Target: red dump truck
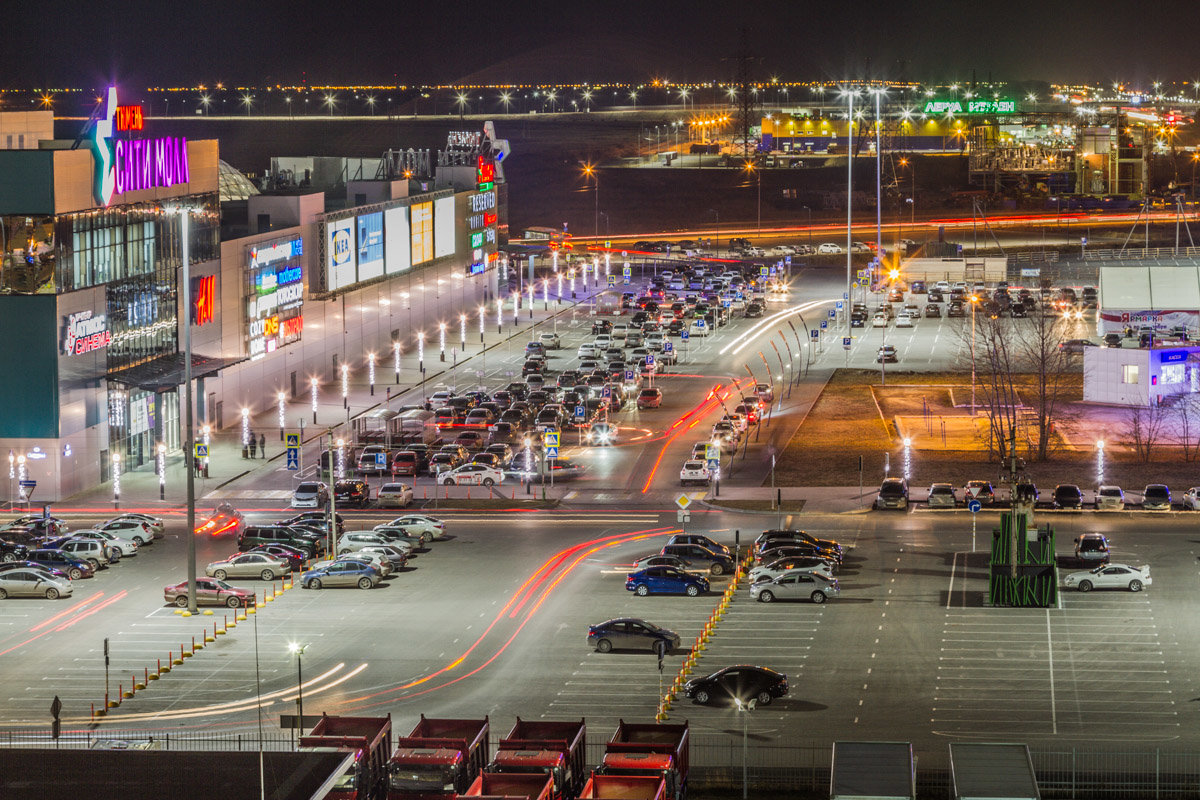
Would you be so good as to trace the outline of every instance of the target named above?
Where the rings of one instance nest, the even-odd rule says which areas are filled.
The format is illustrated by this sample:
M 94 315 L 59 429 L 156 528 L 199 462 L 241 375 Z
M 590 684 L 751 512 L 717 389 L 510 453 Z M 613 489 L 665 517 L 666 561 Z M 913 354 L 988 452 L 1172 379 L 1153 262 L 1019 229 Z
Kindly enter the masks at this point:
M 615 775 L 593 774 L 582 791 L 579 800 L 667 800 L 665 781 L 661 777 L 630 775 Z
M 355 752 L 355 762 L 338 780 L 327 796 L 331 800 L 382 800 L 386 795 L 388 783 L 388 764 L 391 753 L 391 718 L 329 716 L 324 714 L 310 732 L 299 739 L 299 749 L 304 750 Z
M 663 780 L 667 800 L 680 800 L 686 793 L 689 763 L 689 729 L 687 721 L 679 725 L 667 724 L 629 724 L 620 719 L 618 727 L 606 746 L 605 756 L 598 773 L 608 776 L 652 776 Z
M 487 717 L 479 720 L 444 719 L 426 718 L 423 714 L 409 736 L 398 738 L 389 765 L 389 800 L 434 800 L 464 793 L 489 761 L 489 721 Z
M 472 797 L 497 797 L 526 798 L 526 800 L 551 800 L 555 797 L 552 778 L 545 774 L 501 774 L 485 772 L 478 775 L 465 794 L 459 796 Z
M 506 737 L 499 742 L 492 764 L 488 768 L 488 772 L 510 774 L 544 774 L 553 777 L 555 800 L 575 800 L 588 776 L 584 763 L 586 755 L 586 726 L 583 718 L 577 722 L 551 721 L 529 721 L 519 718 Z

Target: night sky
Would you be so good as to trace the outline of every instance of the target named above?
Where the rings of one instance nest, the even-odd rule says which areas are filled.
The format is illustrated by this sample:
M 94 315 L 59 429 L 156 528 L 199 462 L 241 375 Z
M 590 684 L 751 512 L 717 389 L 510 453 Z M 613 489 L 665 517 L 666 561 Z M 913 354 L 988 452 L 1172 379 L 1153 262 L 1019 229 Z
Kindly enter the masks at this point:
M 647 82 L 659 76 L 675 81 L 731 80 L 736 74 L 730 58 L 739 50 L 739 28 L 747 27 L 758 79 L 833 80 L 847 76 L 926 81 L 978 80 L 1140 81 L 1200 80 L 1200 13 L 1194 0 L 1137 0 L 1054 3 L 1019 0 L 916 0 L 858 3 L 849 0 L 718 2 L 463 2 L 453 0 L 369 2 L 123 0 L 119 3 L 86 3 L 79 0 L 18 0 L 6 9 L 5 46 L 0 49 L 0 86 L 7 88 L 95 87 L 117 80 L 126 85 L 177 86 L 224 81 L 227 85 L 413 83 L 494 82 Z

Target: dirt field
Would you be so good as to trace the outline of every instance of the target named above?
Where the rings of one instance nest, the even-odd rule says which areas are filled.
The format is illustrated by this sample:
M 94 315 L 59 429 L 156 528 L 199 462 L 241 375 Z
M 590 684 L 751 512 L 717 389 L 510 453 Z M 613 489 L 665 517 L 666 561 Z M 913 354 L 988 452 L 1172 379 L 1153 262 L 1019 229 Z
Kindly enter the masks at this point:
M 797 486 L 856 485 L 859 480 L 859 460 L 862 456 L 864 484 L 877 484 L 886 474 L 904 476 L 916 487 L 946 480 L 960 486 L 969 479 L 998 480 L 1002 465 L 988 454 L 988 424 L 982 413 L 970 416 L 970 380 L 959 374 L 889 372 L 889 385 L 881 386 L 876 371 L 840 370 L 832 378 L 797 433 L 785 450 L 776 472 L 776 484 Z M 1082 404 L 1080 386 L 1072 386 L 1054 434 L 1051 460 L 1039 463 L 1028 457 L 1027 473 L 1039 486 L 1050 487 L 1058 483 L 1075 483 L 1085 487 L 1111 482 L 1136 491 L 1148 483 L 1163 482 L 1181 491 L 1200 482 L 1200 463 L 1185 461 L 1177 432 L 1168 424 L 1148 464 L 1140 461 L 1129 437 L 1129 410 Z M 1020 395 L 1029 404 L 1034 394 L 1027 390 Z

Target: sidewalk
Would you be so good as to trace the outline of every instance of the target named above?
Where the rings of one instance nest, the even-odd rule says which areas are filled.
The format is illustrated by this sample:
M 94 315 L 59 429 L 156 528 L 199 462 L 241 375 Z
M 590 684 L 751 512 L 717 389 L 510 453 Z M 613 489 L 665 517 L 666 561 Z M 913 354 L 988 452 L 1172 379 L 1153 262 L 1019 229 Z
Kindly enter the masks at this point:
M 519 326 L 514 327 L 511 307 L 506 307 L 506 316 L 498 333 L 495 316 L 490 316 L 481 345 L 477 316 L 468 320 L 466 346 L 463 350 L 458 328 L 447 329 L 446 362 L 441 362 L 437 337 L 425 344 L 425 378 L 419 374 L 415 353 L 403 353 L 399 384 L 390 358 L 376 365 L 375 393 L 371 395 L 366 366 L 360 365 L 349 373 L 347 407 L 343 408 L 340 383 L 327 377 L 319 392 L 316 427 L 312 424 L 313 408 L 309 394 L 285 401 L 284 417 L 287 432 L 298 432 L 300 419 L 304 419 L 304 443 L 310 446 L 332 428 L 335 435 L 350 439 L 347 421 L 380 407 L 422 404 L 426 396 L 441 388 L 456 387 L 461 390 L 476 385 L 484 375 L 503 369 L 519 380 L 525 342 L 543 330 L 575 322 L 590 324 L 592 299 L 610 289 L 600 284 L 572 299 L 564 285 L 564 297 L 544 303 L 539 295 L 531 309 L 526 295 Z M 255 437 L 266 436 L 266 457 L 256 449 L 256 459 L 243 459 L 241 424 L 210 432 L 208 478 L 195 478 L 196 507 L 204 511 L 220 502 L 219 497 L 204 498 L 234 485 L 248 486 L 236 493 L 242 497 L 261 495 L 262 499 L 283 499 L 281 490 L 251 488 L 283 466 L 285 452 L 280 436 L 278 409 L 251 415 L 249 427 Z M 172 509 L 185 507 L 186 459 L 179 452 L 166 460 L 165 499 L 160 499 L 160 479 L 150 465 L 120 475 L 120 508 Z M 115 506 L 111 481 L 54 504 L 61 511 L 76 507 Z M 547 498 L 561 497 L 567 489 L 548 487 Z M 467 493 L 451 488 L 451 498 Z M 305 454 L 306 468 L 316 455 Z

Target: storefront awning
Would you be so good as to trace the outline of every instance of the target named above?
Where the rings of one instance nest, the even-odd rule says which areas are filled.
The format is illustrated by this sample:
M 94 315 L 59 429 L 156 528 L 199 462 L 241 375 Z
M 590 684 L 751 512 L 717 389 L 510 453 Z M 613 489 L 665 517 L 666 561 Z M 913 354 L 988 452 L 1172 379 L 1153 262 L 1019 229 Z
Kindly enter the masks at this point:
M 185 363 L 183 352 L 160 357 L 148 362 L 108 375 L 108 380 L 154 393 L 170 391 L 183 384 Z M 247 357 L 224 358 L 211 357 L 192 354 L 192 375 L 193 379 L 211 376 L 226 368 L 247 360 Z

